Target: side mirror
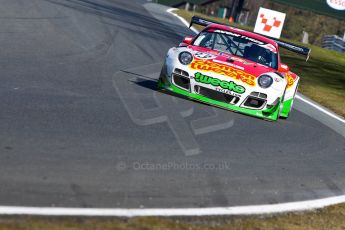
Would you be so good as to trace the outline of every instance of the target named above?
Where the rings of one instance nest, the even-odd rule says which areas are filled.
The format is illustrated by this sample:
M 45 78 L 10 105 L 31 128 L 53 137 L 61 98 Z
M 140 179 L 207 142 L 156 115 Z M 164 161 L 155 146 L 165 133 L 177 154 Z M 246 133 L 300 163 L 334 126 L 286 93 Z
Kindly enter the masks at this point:
M 188 36 L 184 38 L 182 43 L 189 45 L 192 43 L 193 37 L 192 36 Z
M 288 65 L 281 63 L 279 65 L 278 71 L 281 72 L 289 72 L 290 71 L 290 67 L 289 69 Z

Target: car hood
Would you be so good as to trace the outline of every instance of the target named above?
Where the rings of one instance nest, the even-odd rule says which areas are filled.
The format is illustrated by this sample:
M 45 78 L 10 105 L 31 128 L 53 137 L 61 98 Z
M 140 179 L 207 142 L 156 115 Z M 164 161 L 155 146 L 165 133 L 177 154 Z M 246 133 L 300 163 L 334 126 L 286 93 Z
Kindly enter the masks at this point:
M 265 73 L 271 72 L 275 72 L 278 70 L 263 65 L 237 56 L 222 52 L 201 47 L 195 46 L 189 46 L 193 53 L 194 61 L 198 62 L 211 63 L 213 64 L 229 66 L 240 71 L 242 71 L 255 77 L 256 78 Z

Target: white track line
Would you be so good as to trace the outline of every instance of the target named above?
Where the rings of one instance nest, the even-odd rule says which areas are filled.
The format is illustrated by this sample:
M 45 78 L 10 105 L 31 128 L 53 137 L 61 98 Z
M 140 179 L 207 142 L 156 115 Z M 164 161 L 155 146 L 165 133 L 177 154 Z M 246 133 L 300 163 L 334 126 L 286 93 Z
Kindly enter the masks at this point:
M 312 101 L 300 96 L 301 95 L 296 94 L 296 98 L 308 104 L 322 112 L 335 119 L 345 124 L 345 120 L 337 115 L 329 111 L 317 104 L 313 102 Z
M 310 105 L 322 112 L 330 116 L 331 117 L 336 119 L 343 123 L 345 123 L 345 119 L 342 118 L 331 112 L 326 110 L 310 100 L 305 99 L 298 95 L 296 95 L 296 99 L 297 98 Z M 173 15 L 179 19 L 185 26 L 189 27 L 189 24 L 185 19 L 178 15 L 172 12 L 172 11 L 177 10 L 179 10 L 175 8 L 171 8 L 167 10 L 167 12 Z M 193 27 L 189 28 L 194 32 L 198 34 L 199 32 L 198 30 Z
M 110 209 L 88 208 L 68 208 L 46 207 L 22 207 L 0 206 L 0 215 L 28 215 L 51 216 L 102 216 L 125 217 L 152 216 L 211 216 L 234 215 L 255 215 L 302 211 L 323 208 L 330 205 L 340 204 L 345 202 L 345 196 L 338 196 L 336 197 L 297 202 L 293 202 L 278 204 L 263 205 L 243 206 L 225 207 L 203 208 L 179 208 L 145 209 Z
M 172 11 L 179 10 L 175 8 L 171 8 L 167 10 L 167 12 L 178 18 L 185 26 L 189 28 L 189 23 L 182 17 L 172 12 Z M 190 29 L 195 33 L 197 34 L 200 32 L 192 26 Z

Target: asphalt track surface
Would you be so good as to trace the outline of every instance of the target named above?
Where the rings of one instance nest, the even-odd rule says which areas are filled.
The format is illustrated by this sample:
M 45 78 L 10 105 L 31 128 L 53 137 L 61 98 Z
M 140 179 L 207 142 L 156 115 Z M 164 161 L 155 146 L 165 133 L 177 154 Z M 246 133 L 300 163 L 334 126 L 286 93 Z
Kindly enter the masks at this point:
M 306 112 L 294 110 L 289 119 L 276 122 L 269 122 L 164 94 L 156 91 L 156 82 L 164 56 L 169 48 L 179 43 L 183 35 L 190 33 L 177 19 L 166 13 L 164 8 L 143 1 L 105 0 L 0 0 L 0 98 L 0 205 L 23 206 L 89 207 L 116 208 L 166 208 L 205 207 L 267 204 L 314 199 L 345 194 L 345 138 L 339 131 L 342 127 L 336 132 Z M 297 106 L 303 109 L 303 103 Z

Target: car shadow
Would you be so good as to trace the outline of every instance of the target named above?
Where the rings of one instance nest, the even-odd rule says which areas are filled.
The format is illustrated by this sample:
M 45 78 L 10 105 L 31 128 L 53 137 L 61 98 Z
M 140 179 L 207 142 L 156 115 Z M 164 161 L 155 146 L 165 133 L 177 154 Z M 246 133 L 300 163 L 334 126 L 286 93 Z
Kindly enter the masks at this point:
M 167 90 L 158 88 L 158 80 L 159 79 L 150 77 L 130 71 L 122 70 L 122 72 L 135 76 L 136 76 L 136 79 L 129 79 L 128 81 L 139 86 L 149 90 L 159 92 L 159 93 L 168 95 L 183 99 L 183 100 L 190 101 L 191 101 L 188 97 L 171 92 Z M 203 103 L 204 102 L 194 101 L 208 106 L 210 106 L 210 105 Z

